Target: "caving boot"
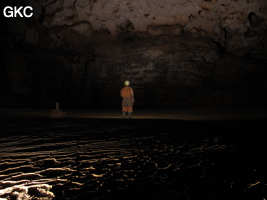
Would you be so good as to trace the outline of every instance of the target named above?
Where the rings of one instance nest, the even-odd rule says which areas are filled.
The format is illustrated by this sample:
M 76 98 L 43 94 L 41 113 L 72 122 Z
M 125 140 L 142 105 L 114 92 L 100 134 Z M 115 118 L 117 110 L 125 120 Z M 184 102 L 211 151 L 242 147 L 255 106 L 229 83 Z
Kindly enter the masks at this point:
M 122 120 L 126 119 L 125 118 L 125 113 L 127 113 L 123 111 L 122 114 Z
M 132 112 L 128 112 L 128 115 L 129 119 L 132 119 Z

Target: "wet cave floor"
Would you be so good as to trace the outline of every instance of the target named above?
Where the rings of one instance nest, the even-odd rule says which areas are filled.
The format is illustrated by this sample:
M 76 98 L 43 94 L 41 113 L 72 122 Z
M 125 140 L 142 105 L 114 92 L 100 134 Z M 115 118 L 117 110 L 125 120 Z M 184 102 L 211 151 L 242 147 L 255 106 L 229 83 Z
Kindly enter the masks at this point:
M 159 200 L 216 199 L 241 199 L 262 200 L 267 198 L 267 194 L 266 133 L 266 119 L 256 120 L 204 120 L 142 119 L 123 120 L 108 118 L 77 118 L 51 119 L 43 117 L 6 117 L 0 116 L 1 127 L 0 146 L 0 199 L 28 199 L 35 200 L 54 199 L 77 199 L 81 200 L 102 199 L 126 200 L 147 199 Z

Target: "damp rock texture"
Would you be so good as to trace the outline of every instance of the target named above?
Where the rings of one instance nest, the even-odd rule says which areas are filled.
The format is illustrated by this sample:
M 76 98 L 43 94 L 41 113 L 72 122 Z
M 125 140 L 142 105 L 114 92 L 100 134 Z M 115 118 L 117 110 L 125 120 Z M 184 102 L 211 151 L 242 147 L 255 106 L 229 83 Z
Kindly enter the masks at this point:
M 42 104 L 52 101 L 63 101 L 72 105 L 77 104 L 85 106 L 116 106 L 120 100 L 119 91 L 126 79 L 130 80 L 135 90 L 136 96 L 136 104 L 140 106 L 221 105 L 263 105 L 267 98 L 266 90 L 267 86 L 266 78 L 267 38 L 266 24 L 267 14 L 267 3 L 262 0 L 235 1 L 209 0 L 198 0 L 194 1 L 182 0 L 145 0 L 126 1 L 118 0 L 59 0 L 21 1 L 12 1 L 13 5 L 31 5 L 34 10 L 33 18 L 19 18 L 5 19 L 1 40 L 4 53 L 1 59 L 1 67 L 2 75 L 0 92 L 10 99 L 20 96 L 26 101 L 34 99 Z M 14 71 L 20 74 L 15 75 Z

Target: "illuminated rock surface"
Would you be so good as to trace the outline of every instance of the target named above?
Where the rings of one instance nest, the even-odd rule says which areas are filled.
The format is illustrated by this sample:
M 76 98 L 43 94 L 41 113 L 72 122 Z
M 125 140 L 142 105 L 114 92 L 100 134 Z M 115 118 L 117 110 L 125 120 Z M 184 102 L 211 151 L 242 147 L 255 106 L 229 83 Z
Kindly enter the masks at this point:
M 1 98 L 1 104 L 9 106 L 13 101 L 16 106 L 32 105 L 43 106 L 56 101 L 61 101 L 70 106 L 106 106 L 115 107 L 120 99 L 118 92 L 126 78 L 130 80 L 136 92 L 136 106 L 221 105 L 264 105 L 267 99 L 266 66 L 267 54 L 266 50 L 267 42 L 266 19 L 267 7 L 266 1 L 260 0 L 243 1 L 217 0 L 208 1 L 198 0 L 194 1 L 182 0 L 126 1 L 116 0 L 112 1 L 102 0 L 61 0 L 33 1 L 29 0 L 25 3 L 34 7 L 34 17 L 29 19 L 18 18 L 14 19 L 5 19 L 1 33 L 2 46 L 4 51 L 1 67 L 0 91 L 5 98 Z
M 0 91 L 0 107 L 24 107 L 53 109 L 55 102 L 59 102 L 64 111 L 70 108 L 96 108 L 111 107 L 120 111 L 120 100 L 119 92 L 125 80 L 130 80 L 135 93 L 136 107 L 164 107 L 160 112 L 156 109 L 151 113 L 139 114 L 139 119 L 124 123 L 117 119 L 90 119 L 85 111 L 82 116 L 89 119 L 48 119 L 49 112 L 43 111 L 41 117 L 26 118 L 20 111 L 6 109 L 7 113 L 1 117 L 0 154 L 0 198 L 29 200 L 110 199 L 143 199 L 166 200 L 177 199 L 181 200 L 196 199 L 235 199 L 258 200 L 267 199 L 266 188 L 265 139 L 262 134 L 266 123 L 260 120 L 262 115 L 266 117 L 263 109 L 259 111 L 234 112 L 221 108 L 219 113 L 214 109 L 199 116 L 195 106 L 214 106 L 219 105 L 242 106 L 264 106 L 267 101 L 267 37 L 266 24 L 267 4 L 265 0 L 194 0 L 136 0 L 130 1 L 112 0 L 1 0 L 1 8 L 7 5 L 15 6 L 30 5 L 34 8 L 34 16 L 30 18 L 1 18 Z M 183 113 L 171 108 L 183 105 L 192 106 L 190 112 Z M 174 120 L 158 120 L 164 118 L 168 118 L 177 111 Z M 37 111 L 25 111 L 30 116 L 36 116 Z M 117 114 L 112 113 L 104 117 L 117 118 Z M 215 122 L 214 112 L 219 120 L 235 120 Z M 77 117 L 76 111 L 66 113 Z M 146 116 L 155 120 L 145 120 Z M 171 109 L 164 112 L 167 106 Z M 60 111 L 56 116 L 62 116 Z

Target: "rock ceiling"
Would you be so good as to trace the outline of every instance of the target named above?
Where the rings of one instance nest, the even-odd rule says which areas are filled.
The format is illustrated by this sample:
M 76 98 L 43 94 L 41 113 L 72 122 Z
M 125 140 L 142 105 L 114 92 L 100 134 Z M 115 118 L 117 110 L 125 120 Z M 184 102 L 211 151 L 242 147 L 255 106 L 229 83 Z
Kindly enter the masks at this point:
M 155 99 L 168 105 L 171 98 L 168 94 L 178 91 L 172 102 L 189 102 L 186 100 L 211 104 L 218 101 L 220 103 L 240 101 L 251 96 L 254 90 L 265 90 L 266 83 L 262 81 L 266 73 L 265 67 L 267 55 L 267 32 L 266 28 L 267 10 L 267 2 L 263 0 L 212 0 L 121 0 L 29 0 L 25 1 L 17 0 L 16 5 L 31 5 L 35 13 L 31 19 L 20 18 L 7 19 L 2 32 L 2 46 L 6 46 L 5 62 L 7 67 L 12 68 L 6 75 L 10 80 L 9 87 L 16 92 L 27 93 L 22 91 L 35 91 L 34 87 L 24 86 L 20 82 L 38 82 L 41 94 L 48 90 L 71 92 L 73 96 L 78 94 L 97 102 L 104 102 L 103 97 L 108 94 L 113 95 L 125 79 L 131 79 L 137 89 L 144 104 L 147 90 L 153 90 L 149 98 L 160 97 Z M 48 86 L 47 79 L 51 79 L 52 75 L 45 75 L 43 83 L 39 83 L 42 77 L 33 66 L 38 66 L 38 69 L 48 69 L 55 74 L 65 74 L 58 80 L 52 80 L 56 87 Z M 21 68 L 21 63 L 25 63 L 23 77 L 14 77 L 11 72 Z M 13 52 L 18 45 L 28 49 L 29 53 L 25 56 L 25 50 Z M 68 71 L 55 70 L 54 66 L 63 65 Z M 14 57 L 19 60 L 20 64 L 14 64 Z M 260 93 L 260 97 L 267 95 Z M 114 98 L 114 103 L 119 100 Z M 33 50 L 26 46 L 32 46 Z M 258 84 L 264 85 L 258 88 Z

